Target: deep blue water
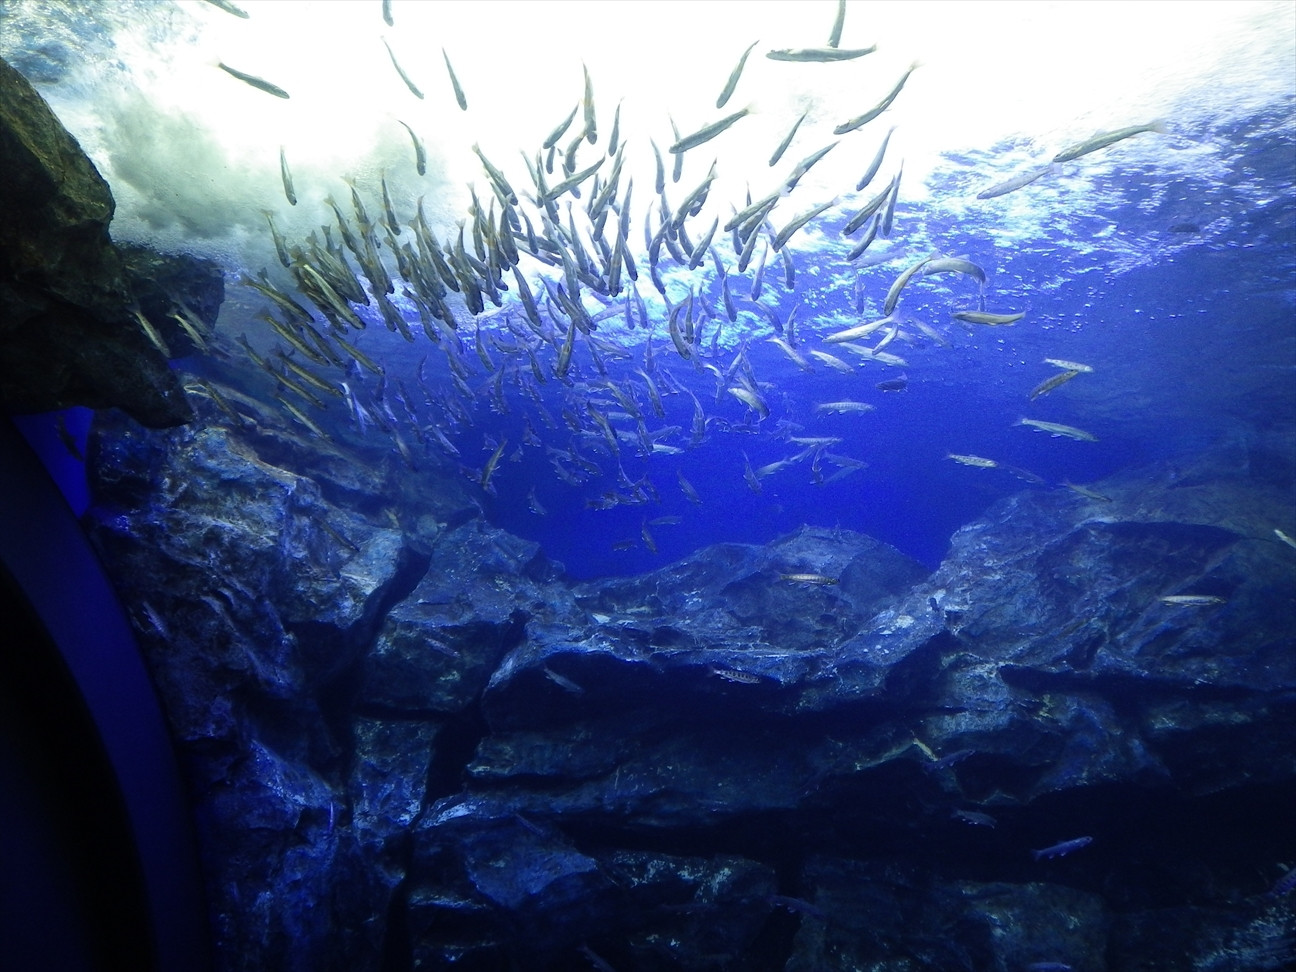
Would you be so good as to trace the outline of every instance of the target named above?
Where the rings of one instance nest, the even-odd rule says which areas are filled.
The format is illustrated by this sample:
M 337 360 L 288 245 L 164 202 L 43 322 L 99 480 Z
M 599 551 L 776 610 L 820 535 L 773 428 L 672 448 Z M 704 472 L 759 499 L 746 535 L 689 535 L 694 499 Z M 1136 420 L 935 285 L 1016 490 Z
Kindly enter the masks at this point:
M 986 242 L 994 214 L 961 223 L 900 200 L 896 217 L 896 257 L 861 271 L 863 302 L 857 305 L 853 271 L 837 253 L 793 251 L 797 281 L 790 291 L 772 259 L 760 301 L 783 321 L 796 309 L 798 350 L 831 352 L 854 366 L 849 376 L 817 362 L 805 372 L 768 341 L 769 327 L 745 309 L 736 325 L 726 320 L 710 259 L 693 273 L 667 275 L 668 292 L 679 302 L 694 285 L 713 317 L 701 323 L 697 357 L 686 362 L 672 348 L 659 303 L 651 318 L 652 371 L 663 392 L 664 417 L 654 416 L 639 370 L 646 368 L 642 323 L 625 333 L 619 313 L 598 330 L 626 346 L 624 359 L 603 354 L 606 378 L 578 341 L 569 383 L 535 383 L 527 364 L 500 352 L 491 335 L 516 345 L 520 315 L 507 294 L 503 314 L 482 315 L 486 351 L 506 377 L 486 373 L 466 328 L 460 360 L 471 373 L 472 398 L 456 394 L 437 352 L 417 332 L 414 346 L 385 331 L 372 312 L 363 347 L 386 362 L 392 381 L 403 381 L 420 419 L 439 423 L 461 452 L 453 461 L 474 480 L 501 439 L 508 443 L 483 505 L 493 523 L 533 540 L 577 578 L 644 571 L 717 542 L 761 543 L 808 523 L 872 534 L 934 569 L 955 530 L 1013 491 L 1095 483 L 1114 473 L 1170 479 L 1211 451 L 1257 445 L 1290 450 L 1296 419 L 1296 368 L 1291 271 L 1296 262 L 1291 196 L 1247 209 L 1230 186 L 1175 186 L 1180 194 L 1214 194 L 1231 217 L 1212 231 L 1180 222 L 1180 204 L 1145 205 L 1168 188 L 1148 184 L 1157 174 L 1138 169 L 1106 188 L 1102 216 L 1059 217 L 1068 246 L 1037 239 L 1020 249 Z M 962 277 L 916 278 L 900 299 L 903 319 L 923 321 L 947 339 L 943 347 L 908 324 L 887 350 L 904 358 L 904 367 L 867 363 L 821 338 L 836 329 L 876 318 L 890 281 L 929 248 L 966 255 L 987 271 L 986 307 L 1028 314 L 1011 327 L 965 326 L 950 320 L 951 310 L 978 306 L 978 287 Z M 761 479 L 758 494 L 744 480 L 745 461 L 758 469 L 802 451 L 789 437 L 840 437 L 827 451 L 867 463 L 856 471 L 821 462 L 821 485 L 805 459 Z M 771 411 L 763 421 L 725 390 L 711 370 L 731 368 L 744 339 L 750 371 Z M 1250 145 L 1238 130 L 1238 151 L 1251 160 L 1246 185 L 1291 185 L 1290 153 Z M 680 452 L 645 456 L 606 381 L 634 395 L 649 433 L 678 426 L 660 441 Z M 600 471 L 574 486 L 554 473 L 550 451 L 574 448 Z M 1044 357 L 1080 361 L 1094 370 L 1031 402 L 1030 390 L 1058 372 Z M 1096 442 L 1057 437 L 1017 424 L 1024 417 L 1076 426 L 1098 437 Z M 868 414 L 817 414 L 817 402 L 858 399 L 876 407 Z M 615 458 L 589 413 L 591 403 L 623 437 Z M 706 435 L 693 445 L 693 399 L 671 386 L 693 392 L 707 416 Z M 972 468 L 947 459 L 949 452 L 994 458 L 1001 468 Z M 328 417 L 342 435 L 355 436 L 342 406 L 332 405 Z M 377 382 L 352 368 L 350 384 L 375 396 Z M 683 474 L 703 503 L 688 502 L 677 481 Z M 752 270 L 730 279 L 737 293 L 748 292 Z M 629 503 L 630 483 L 638 483 L 651 499 Z M 904 390 L 882 391 L 877 383 L 904 376 Z M 553 349 L 539 346 L 542 369 L 552 368 Z M 579 420 L 579 434 L 561 418 L 564 409 Z M 368 442 L 384 449 L 382 433 L 369 429 Z M 718 326 L 723 340 L 713 351 L 707 342 Z M 656 296 L 645 272 L 639 293 Z M 520 446 L 531 432 L 541 444 Z
M 718 541 L 761 543 L 808 523 L 867 532 L 935 568 L 955 530 L 1013 491 L 1096 483 L 1113 474 L 1171 477 L 1206 453 L 1245 446 L 1291 451 L 1296 423 L 1296 385 L 1293 97 L 1245 112 L 1185 112 L 1162 134 L 1146 133 L 1061 166 L 1040 181 L 998 200 L 974 201 L 977 191 L 1023 168 L 1021 140 L 944 158 L 919 194 L 900 184 L 893 231 L 852 268 L 838 230 L 899 169 L 899 155 L 889 155 L 870 188 L 850 194 L 791 240 L 795 286 L 786 286 L 781 258 L 770 252 L 758 316 L 746 301 L 758 260 L 740 275 L 729 234 L 717 233 L 714 251 L 728 269 L 740 319 L 726 319 L 713 257 L 689 271 L 663 255 L 663 275 L 672 302 L 694 293 L 700 333 L 691 362 L 677 355 L 666 332 L 664 307 L 647 273 L 643 228 L 657 225 L 651 185 L 637 187 L 628 237 L 652 320 L 627 332 L 617 312 L 594 335 L 626 350 L 621 360 L 604 347 L 605 378 L 582 335 L 566 385 L 553 376 L 558 341 L 540 342 L 526 326 L 512 289 L 478 318 L 492 369 L 477 360 L 469 314 L 459 304 L 462 386 L 452 383 L 444 350 L 425 339 L 386 243 L 380 246 L 387 272 L 398 278 L 394 301 L 415 334 L 412 346 L 385 329 L 374 308 L 358 309 L 370 326 L 348 336 L 388 370 L 385 384 L 354 367 L 320 369 L 332 384 L 345 380 L 372 413 L 389 406 L 394 433 L 369 425 L 363 436 L 344 405 L 331 400 L 313 419 L 374 462 L 394 461 L 397 436 L 411 449 L 419 475 L 463 474 L 476 481 L 497 443 L 508 440 L 483 506 L 492 522 L 540 544 L 578 578 L 643 571 Z M 228 300 L 221 322 L 223 365 L 191 357 L 176 367 L 234 382 L 269 403 L 273 385 L 233 341 L 245 333 L 261 354 L 283 346 L 254 316 L 269 305 L 235 281 L 266 263 L 279 286 L 296 291 L 262 238 L 226 267 Z M 866 363 L 822 338 L 833 331 L 879 317 L 887 288 L 906 267 L 930 253 L 967 256 L 988 274 L 984 293 L 966 276 L 915 277 L 900 299 L 901 332 L 886 350 L 906 360 L 902 367 Z M 808 458 L 762 478 L 758 494 L 744 480 L 744 464 L 760 468 L 800 452 L 789 436 L 841 438 L 825 450 L 868 465 L 851 471 L 823 460 L 817 484 Z M 853 366 L 848 376 L 818 361 L 805 373 L 770 342 L 766 315 L 785 322 L 795 311 L 798 350 L 832 352 Z M 19 43 L 20 62 L 54 90 L 75 53 Z M 680 452 L 646 456 L 606 381 L 637 400 L 649 436 L 678 425 L 659 442 Z M 1057 372 L 1045 357 L 1083 362 L 1094 369 L 1033 402 L 1029 391 Z M 676 203 L 703 178 L 711 153 L 686 152 L 683 178 L 667 182 L 666 198 Z M 982 304 L 992 311 L 1026 312 L 1009 327 L 961 326 L 949 314 Z M 771 409 L 763 421 L 728 392 L 735 372 L 748 372 Z M 551 450 L 575 450 L 598 471 L 571 485 L 554 472 Z M 515 154 L 501 162 L 537 228 L 541 227 L 526 170 Z M 1054 437 L 1017 424 L 1022 417 L 1076 426 L 1098 437 L 1096 442 Z M 725 177 L 765 185 L 774 177 L 764 164 L 727 158 Z M 68 8 L 55 25 L 85 46 L 95 43 L 94 31 Z M 869 414 L 817 415 L 815 404 L 844 398 L 873 404 Z M 540 298 L 542 273 L 557 285 L 563 274 L 523 253 L 521 267 Z M 788 169 L 826 134 L 806 128 L 776 171 Z M 769 220 L 779 227 L 813 200 L 799 187 Z M 651 370 L 663 391 L 664 416 L 653 415 L 639 369 Z M 868 124 L 852 150 L 869 156 L 890 116 Z M 722 211 L 711 205 L 685 223 L 694 241 Z M 625 295 L 600 297 L 584 290 L 586 311 L 621 308 Z M 430 424 L 442 429 L 460 455 L 418 440 Z M 946 459 L 949 452 L 993 458 L 1000 468 L 974 468 Z M 614 457 L 589 406 L 623 434 Z M 361 197 L 375 219 L 382 206 L 376 185 L 360 180 Z M 695 394 L 707 417 L 706 435 L 693 442 L 693 399 Z M 581 149 L 580 168 L 605 153 L 607 118 L 598 147 Z M 535 379 L 519 341 L 532 343 L 545 382 Z M 631 496 L 633 483 L 650 501 L 607 505 L 606 495 Z M 411 218 L 415 199 L 396 194 L 400 220 Z M 680 474 L 698 490 L 700 506 L 683 497 Z M 882 391 L 877 383 L 904 376 L 904 391 Z M 553 337 L 562 338 L 567 321 L 550 315 Z M 462 151 L 424 133 L 436 152 Z M 397 388 L 410 403 L 414 418 L 394 402 Z M 341 183 L 333 192 L 354 225 Z M 938 345 L 915 321 L 939 332 L 948 344 Z M 613 102 L 610 91 L 598 100 L 601 117 Z M 33 8 L 12 8 L 40 27 Z M 434 226 L 447 244 L 456 230 Z M 145 17 L 147 5 L 122 16 Z
M 899 346 L 911 367 L 896 370 L 872 365 L 849 377 L 821 367 L 804 375 L 771 345 L 754 344 L 750 355 L 756 373 L 777 385 L 775 413 L 755 430 L 711 432 L 704 446 L 677 456 L 624 463 L 632 480 L 645 470 L 662 495 L 662 504 L 589 511 L 583 501 L 598 495 L 597 483 L 581 491 L 562 485 L 538 462 L 505 471 L 488 512 L 501 526 L 538 541 L 575 576 L 642 571 L 712 542 L 762 542 L 805 523 L 854 529 L 884 540 L 933 568 L 940 561 L 952 532 L 999 498 L 1021 489 L 1057 489 L 1063 481 L 1087 485 L 1123 470 L 1170 478 L 1201 455 L 1233 441 L 1277 433 L 1287 443 L 1296 420 L 1296 349 L 1290 288 L 1282 286 L 1283 267 L 1293 267 L 1292 204 L 1284 200 L 1216 242 L 1119 275 L 1104 272 L 1102 265 L 1072 267 L 1073 276 L 1032 311 L 1056 323 L 1040 327 L 1029 320 L 989 335 L 946 325 L 950 348 Z M 801 435 L 842 436 L 838 451 L 865 460 L 869 467 L 828 485 L 813 485 L 807 463 L 771 475 L 755 495 L 742 480 L 742 452 L 758 467 L 795 452 L 774 431 L 780 419 L 802 425 Z M 1090 363 L 1095 369 L 1031 403 L 1028 392 L 1056 371 L 1040 361 L 1047 356 Z M 1015 424 L 1023 415 L 1078 426 L 1098 436 L 1098 443 L 1053 437 Z M 949 452 L 986 456 L 1036 474 L 1044 484 L 1028 484 L 1009 471 L 968 468 L 944 458 Z M 680 515 L 682 524 L 650 529 L 660 553 L 654 556 L 641 543 L 626 551 L 610 551 L 612 542 L 639 538 L 643 518 Z M 854 397 L 877 405 L 866 415 L 815 415 L 813 402 Z M 667 422 L 688 427 L 692 404 L 678 395 L 667 400 Z M 1056 274 L 1046 257 L 1014 268 L 1021 278 Z M 679 469 L 705 499 L 700 507 L 686 501 L 674 481 Z M 902 371 L 909 379 L 903 392 L 878 393 L 873 384 Z M 548 514 L 543 518 L 529 511 L 525 494 L 532 483 Z M 737 422 L 744 410 L 727 396 L 713 408 Z M 915 312 L 938 322 L 943 293 Z M 790 310 L 791 296 L 776 284 L 780 311 Z M 689 374 L 676 360 L 672 373 Z

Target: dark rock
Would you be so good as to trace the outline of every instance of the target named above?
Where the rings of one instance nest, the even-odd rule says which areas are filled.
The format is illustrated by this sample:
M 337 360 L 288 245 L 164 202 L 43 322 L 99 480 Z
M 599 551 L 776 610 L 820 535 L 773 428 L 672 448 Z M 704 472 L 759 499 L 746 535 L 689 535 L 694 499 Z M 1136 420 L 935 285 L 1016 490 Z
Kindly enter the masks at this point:
M 452 962 L 467 947 L 491 938 L 502 943 L 498 955 L 510 957 L 519 968 L 576 967 L 583 948 L 610 962 L 628 956 L 632 968 L 704 968 L 723 953 L 736 959 L 752 944 L 770 910 L 769 898 L 776 888 L 772 869 L 752 861 L 725 855 L 703 858 L 624 850 L 578 850 L 566 835 L 486 799 L 451 798 L 434 805 L 417 830 L 415 857 L 412 866 L 411 925 L 416 943 L 413 964 L 434 967 Z
M 414 584 L 426 560 L 413 555 L 400 532 L 328 506 L 311 480 L 261 461 L 243 438 L 224 427 L 150 432 L 107 413 L 95 427 L 92 453 L 96 501 L 88 526 L 130 609 L 149 665 L 185 753 L 197 808 L 225 968 L 377 968 L 388 902 L 403 873 L 400 855 L 386 846 L 396 828 L 407 827 L 422 800 L 435 726 L 378 727 L 339 717 L 353 694 L 352 675 L 386 608 Z M 391 795 L 373 787 L 383 765 L 403 774 Z M 337 948 L 367 959 L 335 961 Z M 353 758 L 362 761 L 347 781 Z
M 418 587 L 388 613 L 384 627 L 367 658 L 359 702 L 368 709 L 453 713 L 476 701 L 504 656 L 524 639 L 527 622 L 576 621 L 575 607 L 560 585 L 543 583 L 550 569 L 538 547 L 475 520 L 454 530 L 444 530 L 424 541 L 430 548 L 431 562 Z
M 163 355 L 151 344 L 127 311 L 133 298 L 123 262 L 107 233 L 115 206 L 108 186 L 35 89 L 8 64 L 0 60 L 0 170 L 5 171 L 6 190 L 0 198 L 0 404 L 13 411 L 42 411 L 82 404 L 93 408 L 120 407 L 145 425 L 164 428 L 192 420 L 192 413 Z
M 741 698 L 768 712 L 784 712 L 799 706 L 801 686 L 831 677 L 841 643 L 854 636 L 879 607 L 907 591 L 926 571 L 888 546 L 857 533 L 806 527 L 765 547 L 729 544 L 704 549 L 678 563 L 644 575 L 585 584 L 576 588 L 576 602 L 589 613 L 585 629 L 531 627 L 531 636 L 493 678 L 485 699 L 486 715 L 499 730 L 553 719 L 560 725 L 570 722 L 570 712 L 608 707 L 626 718 L 641 708 L 652 721 L 665 714 L 658 701 L 664 694 L 676 701 L 667 718 L 674 719 L 691 709 L 701 712 L 725 699 Z M 839 583 L 808 583 L 785 580 L 785 575 L 812 571 Z M 590 691 L 572 692 L 571 684 Z
M 1106 945 L 1107 915 L 1099 897 L 1057 884 L 997 884 L 919 879 L 899 860 L 882 863 L 814 857 L 800 877 L 814 912 L 803 916 L 787 968 L 790 972 L 808 972 L 828 968 L 1024 969 L 1034 962 L 1063 962 L 1077 972 L 1098 972 L 1108 967 L 1101 961 Z M 904 958 L 908 964 L 892 966 L 881 964 Z
M 108 185 L 33 87 L 4 61 L 0 60 L 0 157 L 8 182 L 0 208 L 0 246 L 6 277 L 97 316 L 112 314 L 130 299 L 119 254 L 112 246 L 107 232 L 115 207 Z
M 358 717 L 354 723 L 354 766 L 348 782 L 350 819 L 346 821 L 377 873 L 388 879 L 390 892 L 404 877 L 407 836 L 424 809 L 429 772 L 435 758 L 440 726 L 431 722 L 408 720 L 386 720 Z
M 1288 905 L 1276 902 L 1265 902 L 1240 908 L 1187 907 L 1146 911 L 1117 918 L 1110 959 L 1110 968 L 1153 968 L 1167 972 L 1195 972 L 1200 969 L 1275 972 L 1296 966 L 1296 912 Z
M 97 496 L 90 527 L 121 584 L 188 759 L 202 816 L 225 967 L 568 969 L 602 961 L 617 969 L 1021 968 L 1052 961 L 1078 968 L 1278 968 L 1291 956 L 1292 929 L 1266 892 L 1281 872 L 1286 807 L 1296 795 L 1296 594 L 1290 587 L 1291 551 L 1271 534 L 1288 498 L 1264 479 L 1201 472 L 1154 487 L 1146 476 L 1102 485 L 1110 503 L 1042 490 L 1008 499 L 956 534 L 945 562 L 933 575 L 867 536 L 808 527 L 763 547 L 724 544 L 643 576 L 572 585 L 536 546 L 486 526 L 448 480 L 419 491 L 398 467 L 369 468 L 344 442 L 317 443 L 233 389 L 230 425 L 160 433 L 105 418 L 91 443 Z M 1174 966 L 1164 942 L 1186 942 L 1195 964 Z M 1085 836 L 1069 855 L 1030 852 Z M 1186 592 L 1211 599 L 1186 606 L 1162 599 Z M 213 401 L 200 401 L 205 421 L 223 420 Z M 790 581 L 808 572 L 839 583 Z

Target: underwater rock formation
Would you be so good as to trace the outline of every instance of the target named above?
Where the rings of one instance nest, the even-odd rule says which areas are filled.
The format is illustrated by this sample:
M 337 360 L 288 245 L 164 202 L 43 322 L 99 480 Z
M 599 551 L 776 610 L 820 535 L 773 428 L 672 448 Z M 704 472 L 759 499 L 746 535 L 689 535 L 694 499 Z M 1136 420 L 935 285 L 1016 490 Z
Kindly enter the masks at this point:
M 221 969 L 585 968 L 646 969 L 1005 968 L 1278 968 L 1292 959 L 1296 920 L 1286 899 L 1271 896 L 1296 782 L 1296 597 L 1289 584 L 1292 551 L 1271 533 L 1288 499 L 1278 486 L 1218 469 L 1168 480 L 1147 473 L 1102 484 L 1105 500 L 1060 490 L 1021 492 L 959 531 L 935 574 L 878 541 L 847 531 L 808 527 L 763 546 L 720 544 L 642 576 L 573 584 L 535 545 L 488 526 L 452 479 L 346 460 L 342 446 L 301 440 L 267 414 L 238 427 L 145 431 L 121 419 L 101 419 L 93 439 L 91 532 L 122 589 L 189 766 L 203 836 Z
M 118 406 L 146 425 L 165 428 L 192 420 L 192 412 L 166 359 L 131 318 L 130 307 L 144 278 L 131 272 L 141 264 L 137 254 L 125 256 L 108 239 L 114 204 L 108 185 L 33 87 L 4 61 L 0 59 L 0 168 L 7 184 L 0 198 L 0 405 L 14 412 L 44 411 L 80 405 L 98 408 Z M 179 257 L 170 259 L 207 276 L 200 261 Z M 209 299 L 195 301 L 205 305 L 214 320 L 214 310 Z M 182 287 L 181 296 L 196 297 L 190 287 Z

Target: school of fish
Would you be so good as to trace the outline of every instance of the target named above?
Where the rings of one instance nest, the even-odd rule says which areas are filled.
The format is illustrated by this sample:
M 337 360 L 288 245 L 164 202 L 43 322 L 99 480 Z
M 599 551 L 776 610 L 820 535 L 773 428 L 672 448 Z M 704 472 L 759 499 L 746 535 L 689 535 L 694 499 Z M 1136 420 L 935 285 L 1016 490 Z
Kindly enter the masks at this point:
M 860 394 L 903 392 L 916 379 L 894 342 L 948 346 L 975 328 L 1013 326 L 1026 318 L 1019 299 L 997 298 L 1000 308 L 987 310 L 988 274 L 966 258 L 932 252 L 902 269 L 880 302 L 882 316 L 842 329 L 780 310 L 797 291 L 793 240 L 812 223 L 842 238 L 843 260 L 857 268 L 872 243 L 902 231 L 901 162 L 886 156 L 894 127 L 870 142 L 868 132 L 899 98 L 919 63 L 912 64 L 877 103 L 823 134 L 802 129 L 808 113 L 796 118 L 768 161 L 775 168 L 799 135 L 816 148 L 781 175 L 770 193 L 724 211 L 708 198 L 719 171 L 709 152 L 750 113 L 743 107 L 689 132 L 672 131 L 632 150 L 653 152 L 656 180 L 635 197 L 618 101 L 602 143 L 608 105 L 595 102 L 594 80 L 584 66 L 580 96 L 539 145 L 523 148 L 525 182 L 474 145 L 486 192 L 471 189 L 471 204 L 454 231 L 431 225 L 422 199 L 393 198 L 384 172 L 377 187 L 349 183 L 348 199 L 326 198 L 335 220 L 302 240 L 286 240 L 269 211 L 265 218 L 281 268 L 240 279 L 266 301 L 252 336 L 240 335 L 241 353 L 262 371 L 283 411 L 313 436 L 347 423 L 355 435 L 384 438 L 411 469 L 432 461 L 455 462 L 482 491 L 493 494 L 510 461 L 543 454 L 556 478 L 575 487 L 595 483 L 588 505 L 600 508 L 658 503 L 657 458 L 693 450 L 712 435 L 746 433 L 785 443 L 783 459 L 754 468 L 742 449 L 743 468 L 733 470 L 757 493 L 767 478 L 800 470 L 810 483 L 829 484 L 868 466 L 839 435 L 817 434 L 779 415 L 778 383 L 820 367 L 860 378 Z M 935 275 L 951 275 L 975 288 L 975 306 L 950 308 L 951 325 L 940 328 L 906 317 L 903 294 Z M 796 193 L 802 177 L 839 144 L 867 142 L 858 183 L 827 202 Z M 840 47 L 846 8 L 842 0 L 824 46 L 770 48 L 769 60 L 832 63 L 864 59 L 876 46 Z M 1045 168 L 982 192 L 988 199 L 1027 185 L 1057 166 L 1143 132 L 1164 130 L 1158 123 L 1110 132 L 1059 152 Z M 405 371 L 364 350 L 369 327 L 383 327 L 426 349 L 417 367 Z M 481 436 L 483 460 L 464 454 L 479 407 L 508 416 L 517 438 Z M 1022 397 L 1033 401 L 1094 370 L 1084 363 L 1046 358 L 1055 371 Z M 417 100 L 439 95 L 419 88 L 402 65 L 403 45 L 376 34 L 401 80 Z M 815 415 L 866 417 L 876 405 L 853 398 L 816 403 Z M 760 41 L 743 48 L 714 105 L 719 112 L 741 85 L 745 65 Z M 993 459 L 953 453 L 948 457 L 971 468 L 1005 470 L 1030 483 L 1043 478 Z M 1023 426 L 1081 442 L 1097 441 L 1087 430 L 1024 417 Z M 288 89 L 220 63 L 225 74 L 276 98 L 291 98 Z M 425 176 L 428 152 L 416 127 L 399 120 L 411 143 L 408 166 Z M 600 325 L 615 317 L 640 338 L 635 350 L 600 335 Z M 644 514 L 640 537 L 617 542 L 657 550 L 651 527 L 673 521 Z M 444 48 L 449 96 L 466 112 L 470 101 Z M 209 381 L 194 386 L 240 423 L 247 418 Z M 299 200 L 285 148 L 276 146 L 286 202 Z M 196 343 L 208 339 L 190 313 L 177 306 L 176 319 Z M 754 334 L 781 355 L 757 372 Z M 705 499 L 676 467 L 677 488 L 694 505 Z M 784 299 L 762 301 L 776 264 Z M 546 513 L 531 482 L 527 505 L 538 516 Z M 862 319 L 869 300 L 858 283 L 854 306 Z M 390 2 L 382 3 L 384 23 L 396 26 Z M 814 574 L 789 572 L 785 577 L 815 584 Z M 255 23 L 229 2 L 220 8 Z M 1091 500 L 1101 494 L 1065 483 Z

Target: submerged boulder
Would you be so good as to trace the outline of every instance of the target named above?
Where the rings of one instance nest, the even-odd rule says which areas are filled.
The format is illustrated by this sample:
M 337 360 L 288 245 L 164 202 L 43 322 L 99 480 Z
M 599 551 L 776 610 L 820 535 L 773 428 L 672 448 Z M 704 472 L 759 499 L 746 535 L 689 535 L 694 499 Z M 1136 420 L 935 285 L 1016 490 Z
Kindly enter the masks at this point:
M 224 968 L 555 968 L 816 969 L 835 964 L 934 971 L 1056 963 L 1096 971 L 1113 955 L 1126 967 L 1219 967 L 1248 956 L 1292 958 L 1290 910 L 1268 892 L 1284 873 L 1276 852 L 1287 822 L 1272 810 L 1296 798 L 1296 593 L 1290 584 L 1296 554 L 1273 533 L 1287 497 L 1244 476 L 1112 481 L 1092 496 L 1037 490 L 1007 499 L 959 531 L 934 574 L 865 535 L 810 527 L 762 546 L 721 544 L 642 576 L 573 583 L 535 546 L 483 523 L 448 480 L 410 491 L 379 469 L 367 480 L 341 443 L 310 442 L 233 395 L 235 424 L 161 433 L 105 418 L 92 446 L 96 493 L 90 528 L 121 586 L 188 760 L 202 819 Z
M 273 465 L 258 455 L 254 434 L 215 425 L 169 431 L 144 430 L 118 413 L 103 413 L 96 422 L 90 453 L 95 504 L 87 515 L 89 532 L 116 579 L 185 759 L 200 824 L 210 895 L 226 969 L 331 967 L 336 949 L 376 958 L 347 964 L 352 969 L 375 968 L 384 931 L 371 917 L 384 912 L 403 871 L 383 847 L 402 836 L 423 801 L 436 726 L 366 724 L 350 710 L 355 672 L 388 608 L 416 583 L 428 561 L 398 527 L 331 506 L 305 470 Z M 378 786 L 390 772 L 399 777 L 386 793 Z

